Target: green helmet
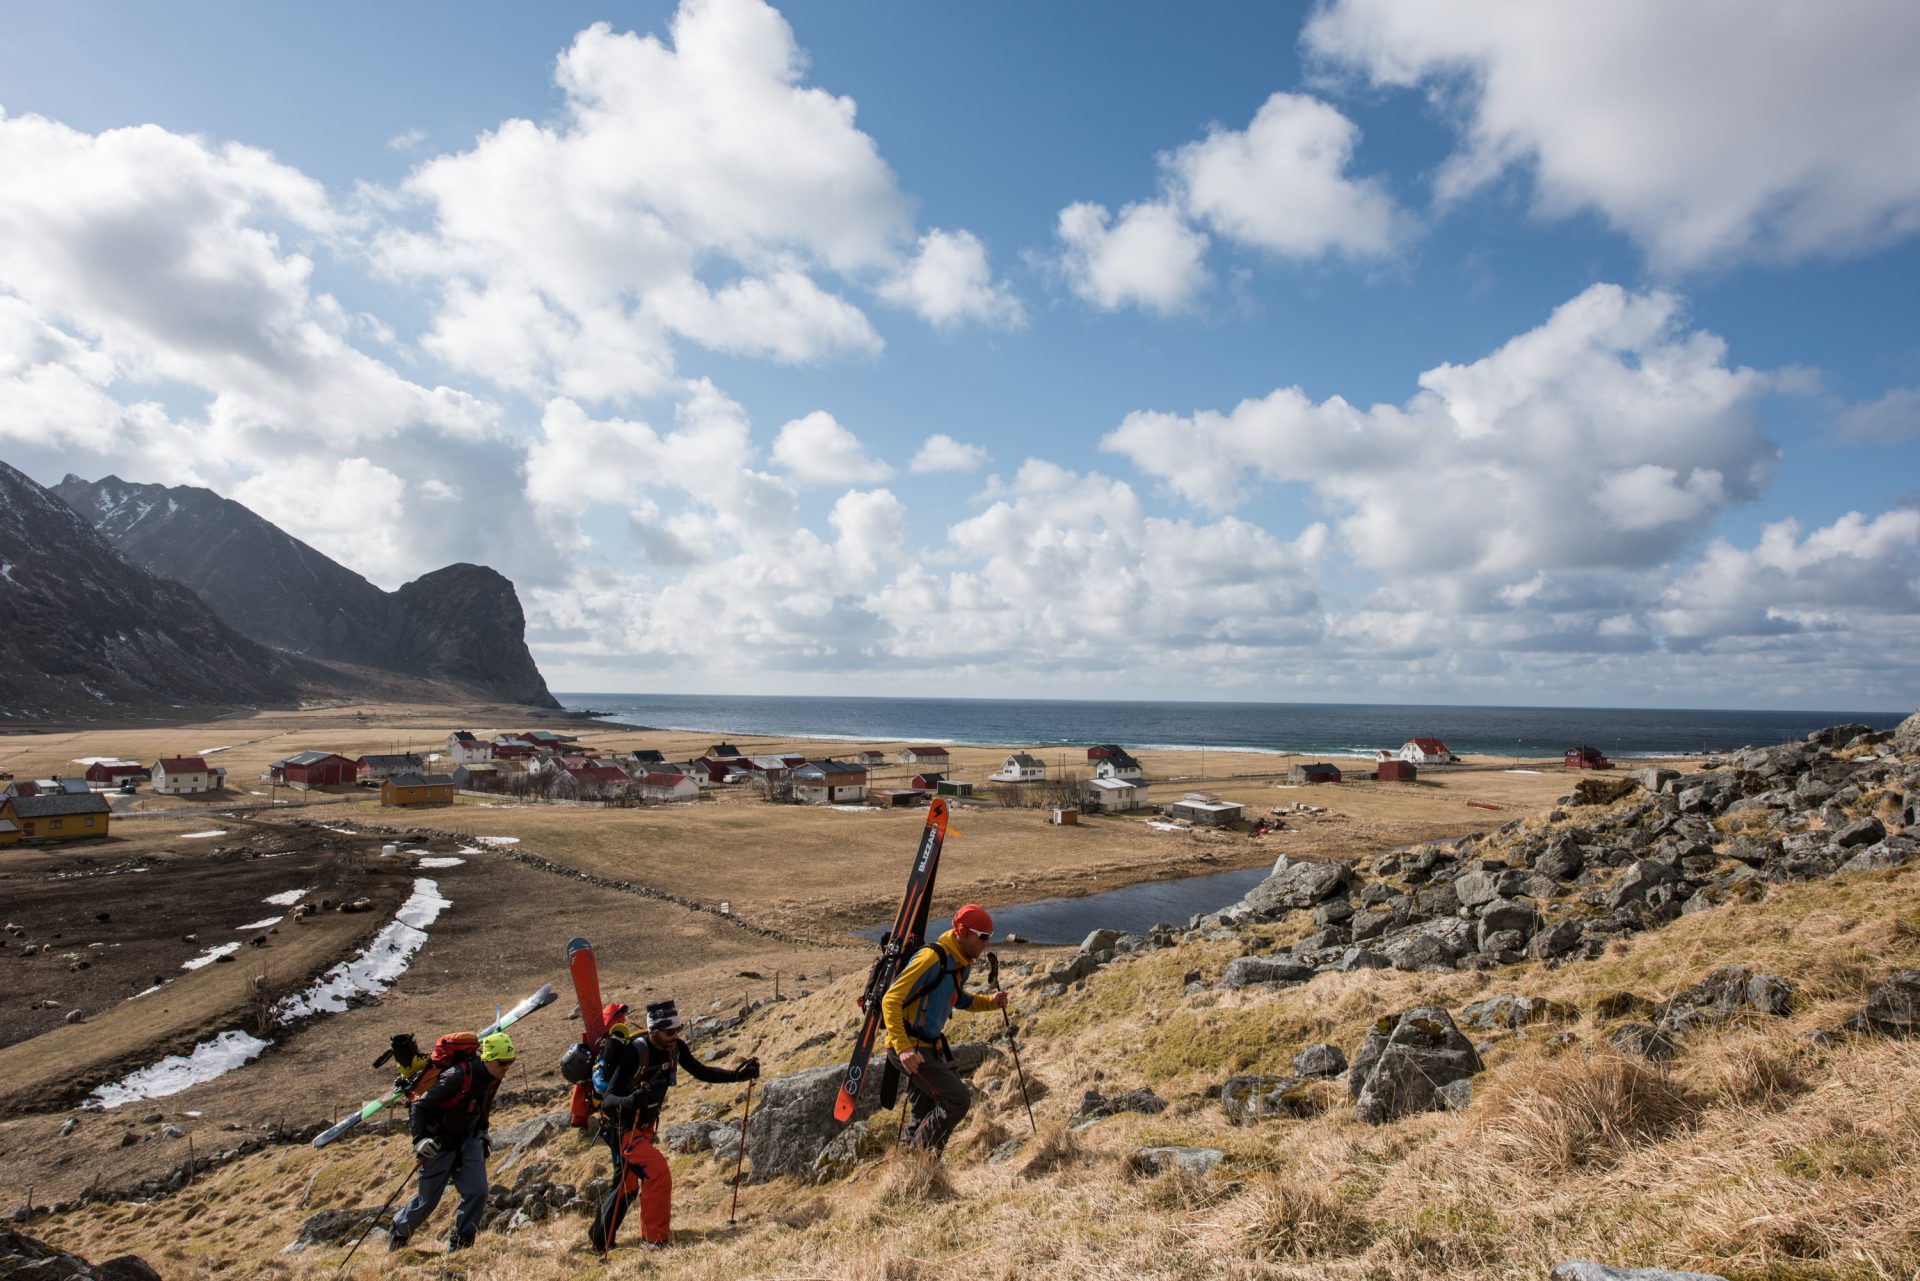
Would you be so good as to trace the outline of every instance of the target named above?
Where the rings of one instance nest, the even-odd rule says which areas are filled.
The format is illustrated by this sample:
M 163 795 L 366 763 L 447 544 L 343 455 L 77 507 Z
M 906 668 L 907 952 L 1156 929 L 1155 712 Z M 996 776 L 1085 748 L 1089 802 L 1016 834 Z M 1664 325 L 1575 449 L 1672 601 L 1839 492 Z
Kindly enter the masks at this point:
M 511 1039 L 505 1031 L 491 1033 L 481 1041 L 479 1055 L 481 1060 L 487 1062 L 503 1061 L 510 1062 L 515 1059 L 515 1050 Z

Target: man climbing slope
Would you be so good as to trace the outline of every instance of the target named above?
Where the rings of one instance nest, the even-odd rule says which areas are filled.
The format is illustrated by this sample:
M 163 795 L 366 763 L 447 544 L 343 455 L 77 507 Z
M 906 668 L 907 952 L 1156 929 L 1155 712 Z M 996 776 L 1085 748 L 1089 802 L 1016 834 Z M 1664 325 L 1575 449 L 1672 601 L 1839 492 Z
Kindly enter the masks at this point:
M 761 1069 L 757 1058 L 747 1058 L 734 1070 L 719 1068 L 700 1062 L 681 1038 L 682 1020 L 672 999 L 647 1006 L 645 1035 L 638 1035 L 624 1019 L 624 1007 L 609 1006 L 608 1028 L 592 1078 L 606 1124 L 602 1132 L 613 1158 L 614 1181 L 588 1233 L 593 1248 L 604 1253 L 611 1245 L 637 1190 L 641 1207 L 643 1248 L 658 1250 L 669 1244 L 671 1224 L 671 1174 L 667 1160 L 655 1144 L 655 1132 L 668 1089 L 676 1082 L 679 1067 L 706 1084 L 757 1080 Z
M 964 990 L 971 964 L 985 952 L 994 927 L 987 911 L 970 903 L 956 912 L 950 929 L 914 955 L 881 998 L 886 1041 L 892 1059 L 907 1077 L 911 1104 L 910 1143 L 917 1150 L 941 1151 L 971 1105 L 972 1091 L 950 1065 L 943 1029 L 952 1011 L 961 1006 L 974 1013 L 1006 1007 L 1007 993 L 971 994 Z
M 514 1062 L 515 1051 L 508 1033 L 497 1031 L 475 1044 L 472 1033 L 442 1039 L 441 1046 L 464 1039 L 466 1046 L 450 1052 L 434 1083 L 411 1104 L 409 1119 L 415 1154 L 419 1158 L 417 1193 L 396 1215 L 389 1231 L 389 1250 L 402 1249 L 416 1230 L 434 1211 L 450 1179 L 461 1196 L 449 1240 L 449 1251 L 472 1245 L 484 1214 L 488 1187 L 485 1165 L 491 1109 L 500 1084 Z

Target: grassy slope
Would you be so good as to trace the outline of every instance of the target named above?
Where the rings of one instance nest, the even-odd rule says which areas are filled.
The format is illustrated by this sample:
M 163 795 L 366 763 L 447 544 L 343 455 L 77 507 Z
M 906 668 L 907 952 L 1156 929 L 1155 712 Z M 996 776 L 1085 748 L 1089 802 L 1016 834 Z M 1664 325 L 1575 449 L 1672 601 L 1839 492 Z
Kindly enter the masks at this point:
M 741 1226 L 726 1227 L 726 1170 L 706 1155 L 676 1158 L 678 1243 L 671 1271 L 687 1278 L 797 1277 L 1436 1278 L 1539 1275 L 1569 1256 L 1694 1268 L 1741 1278 L 1914 1276 L 1920 1255 L 1920 1044 L 1852 1039 L 1822 1050 L 1799 1036 L 1856 1010 L 1869 981 L 1920 962 L 1920 867 L 1773 889 L 1763 901 L 1694 914 L 1663 930 L 1616 943 L 1605 958 L 1551 970 L 1532 964 L 1491 974 L 1330 974 L 1286 993 L 1180 995 L 1187 968 L 1212 976 L 1241 947 L 1198 943 L 1114 966 L 1033 1014 L 1024 1058 L 1047 1092 L 1038 1104 L 1043 1138 L 997 1166 L 984 1153 L 1026 1127 L 1007 1062 L 982 1069 L 983 1101 L 956 1143 L 944 1176 L 892 1157 L 822 1190 L 785 1182 L 745 1190 Z M 1376 1016 L 1430 1000 L 1454 1008 L 1497 991 L 1546 996 L 1589 1011 L 1596 997 L 1619 990 L 1662 996 L 1729 962 L 1787 976 L 1800 990 L 1792 1016 L 1695 1034 L 1670 1070 L 1604 1052 L 1604 1028 L 1590 1016 L 1498 1042 L 1468 1110 L 1375 1128 L 1353 1121 L 1340 1093 L 1322 1117 L 1234 1129 L 1199 1091 L 1239 1069 L 1282 1070 L 1300 1044 L 1326 1038 L 1350 1050 Z M 319 1276 L 337 1265 L 339 1251 L 277 1254 L 309 1212 L 379 1200 L 404 1160 L 398 1140 L 364 1139 L 318 1155 L 305 1148 L 268 1151 L 204 1178 L 195 1190 L 150 1205 L 98 1208 L 36 1229 L 88 1257 L 139 1251 L 172 1276 Z M 464 1272 L 477 1281 L 643 1275 L 657 1263 L 631 1254 L 605 1269 L 578 1248 L 585 1223 L 569 1216 L 508 1237 L 486 1233 Z M 789 1053 L 806 1036 L 850 1022 L 852 980 L 761 1012 L 740 1035 L 781 1071 L 827 1060 L 830 1048 Z M 1209 1181 L 1135 1179 L 1125 1161 L 1136 1145 L 1167 1142 L 1218 1145 L 1229 1155 Z M 1061 1132 L 1083 1089 L 1151 1085 L 1173 1105 L 1158 1117 L 1118 1117 L 1072 1137 Z M 592 1150 L 563 1135 L 537 1154 L 556 1165 L 547 1177 L 581 1182 L 600 1168 Z M 378 1254 L 354 1265 L 362 1277 L 443 1276 L 437 1259 L 394 1268 Z M 668 1119 L 686 1119 L 701 1102 L 732 1107 L 731 1087 L 679 1090 Z M 1546 1033 L 1572 1030 L 1578 1041 L 1557 1050 Z

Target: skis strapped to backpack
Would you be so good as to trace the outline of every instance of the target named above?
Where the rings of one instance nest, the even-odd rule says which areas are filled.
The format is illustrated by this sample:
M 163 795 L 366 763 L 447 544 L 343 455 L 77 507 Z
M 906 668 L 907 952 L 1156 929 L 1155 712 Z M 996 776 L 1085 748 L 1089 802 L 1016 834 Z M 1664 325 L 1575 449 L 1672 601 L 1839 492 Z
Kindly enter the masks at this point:
M 919 843 L 905 893 L 891 929 L 881 939 L 881 952 L 870 972 L 859 1002 L 866 1013 L 835 1102 L 834 1115 L 838 1121 L 850 1121 L 882 1023 L 882 998 L 906 962 L 923 944 L 940 853 L 948 826 L 948 806 L 945 797 L 930 801 L 926 823 Z
M 325 1130 L 312 1141 L 316 1149 L 328 1146 L 386 1107 L 403 1099 L 416 1096 L 432 1084 L 442 1068 L 465 1054 L 477 1052 L 478 1043 L 487 1036 L 505 1029 L 558 999 L 550 984 L 543 987 L 477 1033 L 457 1033 L 439 1038 L 424 1065 L 412 1070 L 388 1093 L 367 1102 L 357 1111 Z M 412 1066 L 402 1064 L 403 1072 Z
M 575 991 L 583 1027 L 582 1039 L 567 1051 L 561 1062 L 562 1075 L 573 1087 L 569 1103 L 570 1124 L 575 1127 L 585 1126 L 595 1107 L 590 1078 L 599 1046 L 605 1035 L 596 955 L 589 941 L 582 936 L 568 941 L 566 952 L 568 969 Z

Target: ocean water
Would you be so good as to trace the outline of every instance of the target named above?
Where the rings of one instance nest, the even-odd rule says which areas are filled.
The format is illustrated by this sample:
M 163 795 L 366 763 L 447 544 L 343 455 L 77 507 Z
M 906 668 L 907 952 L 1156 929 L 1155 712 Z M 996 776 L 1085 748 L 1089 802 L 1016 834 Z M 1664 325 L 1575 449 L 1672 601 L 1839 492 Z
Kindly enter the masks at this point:
M 585 692 L 556 695 L 569 710 L 594 709 L 614 720 L 665 730 L 690 730 L 725 735 L 1053 747 L 1112 742 L 1131 748 L 1260 750 L 1332 756 L 1370 755 L 1377 748 L 1396 748 L 1409 737 L 1438 737 L 1457 753 L 1532 758 L 1558 757 L 1567 747 L 1589 744 L 1615 756 L 1694 754 L 1785 742 L 1830 725 L 1859 722 L 1880 730 L 1899 724 L 1903 712 L 1544 708 L 1361 704 L 1003 700 L 988 699 L 614 694 Z

